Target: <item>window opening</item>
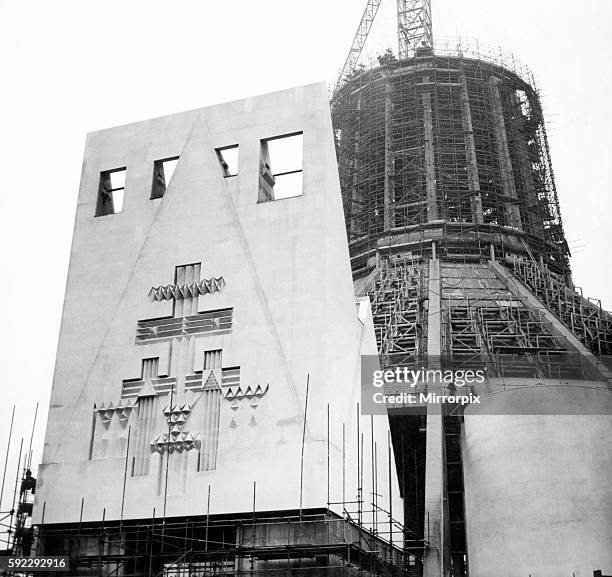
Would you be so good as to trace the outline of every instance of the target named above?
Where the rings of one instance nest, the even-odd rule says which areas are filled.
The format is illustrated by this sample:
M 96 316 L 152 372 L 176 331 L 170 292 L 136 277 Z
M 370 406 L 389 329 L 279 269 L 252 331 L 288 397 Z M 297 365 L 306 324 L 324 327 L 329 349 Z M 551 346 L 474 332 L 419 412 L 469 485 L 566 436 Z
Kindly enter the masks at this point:
M 179 157 L 174 157 L 162 160 L 158 160 L 154 162 L 153 179 L 150 199 L 158 199 L 163 197 L 171 180 L 177 164 Z
M 214 149 L 215 150 L 225 178 L 229 177 L 236 176 L 238 172 L 238 161 L 239 145 L 232 145 L 226 147 Z
M 118 213 L 122 211 L 124 199 L 126 172 L 126 167 L 101 172 L 98 192 L 98 196 L 95 217 L 104 216 Z
M 302 163 L 303 155 L 303 133 L 297 133 L 264 140 L 261 141 L 259 192 L 259 202 L 264 202 L 294 197 L 302 195 L 303 173 Z

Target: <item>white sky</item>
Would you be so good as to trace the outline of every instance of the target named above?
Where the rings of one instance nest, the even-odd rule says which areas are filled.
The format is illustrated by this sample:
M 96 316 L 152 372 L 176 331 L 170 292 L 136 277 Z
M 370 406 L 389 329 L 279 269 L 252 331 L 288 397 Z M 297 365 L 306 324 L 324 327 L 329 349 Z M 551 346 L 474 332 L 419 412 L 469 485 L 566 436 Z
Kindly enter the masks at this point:
M 0 364 L 4 367 L 0 413 L 0 470 L 3 465 L 12 404 L 18 404 L 14 448 L 22 435 L 28 441 L 35 402 L 40 400 L 39 425 L 46 419 L 79 181 L 85 132 L 320 80 L 333 81 L 345 58 L 366 0 L 266 0 L 254 1 L 157 0 L 0 0 L 0 68 L 4 85 L 0 93 L 0 149 L 2 184 L 0 195 L 0 244 L 3 248 L 0 272 L 0 294 L 4 307 Z M 548 131 L 566 235 L 575 251 L 572 263 L 576 284 L 611 308 L 612 253 L 609 243 L 612 125 L 609 96 L 612 92 L 612 1 L 585 0 L 579 4 L 555 0 L 433 0 L 434 35 L 475 37 L 512 51 L 535 72 L 549 122 Z M 381 23 L 390 23 L 394 0 L 384 0 Z M 6 486 L 12 491 L 17 460 L 11 459 Z M 39 426 L 35 448 L 40 449 L 44 428 Z

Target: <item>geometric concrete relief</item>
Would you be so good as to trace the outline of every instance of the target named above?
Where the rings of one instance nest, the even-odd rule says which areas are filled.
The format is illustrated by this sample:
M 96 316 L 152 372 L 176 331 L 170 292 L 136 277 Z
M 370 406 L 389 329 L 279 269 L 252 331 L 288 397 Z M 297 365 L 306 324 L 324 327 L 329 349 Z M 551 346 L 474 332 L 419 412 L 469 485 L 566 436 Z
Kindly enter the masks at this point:
M 156 406 L 157 400 L 154 395 L 147 395 L 138 398 L 138 419 L 135 427 L 134 444 L 132 445 L 131 468 L 131 476 L 145 476 L 149 474 L 150 454 L 149 445 L 156 422 Z
M 129 399 L 124 402 L 120 402 L 115 405 L 112 402 L 107 405 L 103 404 L 95 407 L 95 409 L 102 422 L 105 427 L 109 426 L 114 416 L 116 415 L 121 425 L 125 426 L 129 419 L 131 413 L 135 406 L 135 402 Z
M 149 393 L 155 396 L 161 396 L 176 392 L 176 386 L 177 380 L 175 377 L 163 376 L 158 376 L 159 364 L 159 357 L 147 359 L 143 359 L 141 377 L 137 379 L 122 380 L 122 391 L 121 395 L 122 399 L 137 398 L 146 394 L 146 390 L 150 388 Z
M 195 374 L 186 376 L 185 385 L 185 391 L 198 391 L 214 389 L 220 386 L 226 387 L 239 385 L 240 379 L 240 367 L 228 367 L 226 368 L 204 368 L 201 372 L 197 371 Z
M 148 474 L 148 463 L 153 452 L 169 458 L 170 454 L 176 455 L 194 450 L 198 452 L 198 470 L 211 470 L 216 467 L 221 383 L 232 376 L 232 372 L 225 374 L 221 366 L 221 350 L 204 352 L 203 371 L 192 374 L 193 366 L 188 366 L 194 338 L 231 333 L 233 308 L 198 313 L 198 297 L 222 291 L 226 283 L 223 277 L 200 280 L 201 263 L 177 266 L 173 284 L 151 288 L 148 296 L 154 302 L 173 300 L 173 313 L 171 317 L 138 321 L 135 344 L 142 346 L 163 342 L 169 342 L 170 366 L 175 367 L 179 374 L 171 376 L 158 374 L 158 362 L 152 366 L 146 375 L 144 369 L 140 379 L 123 381 L 122 398 L 141 397 L 146 388 L 152 393 L 151 397 L 170 396 L 170 401 L 162 408 L 167 425 L 163 431 L 156 432 L 150 427 L 155 418 L 146 415 L 153 407 L 151 398 L 139 431 L 139 437 L 144 440 L 139 444 L 134 469 L 141 474 Z M 184 430 L 186 422 L 195 410 L 202 428 L 201 432 L 195 433 Z
M 191 433 L 183 431 L 184 425 L 192 410 L 190 403 L 186 402 L 181 404 L 166 405 L 163 410 L 164 415 L 168 424 L 168 432 L 158 436 L 150 444 L 151 452 L 162 453 L 165 451 L 171 453 L 175 451 L 179 452 L 188 451 L 195 448 L 199 450 L 200 446 L 199 435 L 192 435 Z
M 159 318 L 148 320 L 138 321 L 135 341 L 137 345 L 141 345 L 158 342 L 170 341 L 174 338 L 189 336 L 213 336 L 227 334 L 231 332 L 233 321 L 233 309 L 229 308 L 192 314 L 187 316 L 177 315 L 175 306 L 175 315 L 171 317 Z
M 252 412 L 251 417 L 249 422 L 249 426 L 256 426 L 255 411 L 259 405 L 259 401 L 266 395 L 269 389 L 269 383 L 263 387 L 260 385 L 253 387 L 249 386 L 244 390 L 238 385 L 223 387 L 223 398 L 231 403 L 230 407 L 232 411 L 237 412 L 242 404 L 248 404 Z M 237 429 L 236 419 L 233 416 L 228 428 Z
M 146 321 L 139 321 L 137 325 L 136 338 L 136 344 L 143 344 L 199 335 L 225 334 L 231 331 L 232 323 L 232 309 L 224 309 L 198 313 L 198 297 L 222 291 L 226 283 L 223 277 L 200 280 L 201 263 L 176 266 L 174 283 L 163 286 L 151 288 L 148 296 L 154 302 L 173 300 L 173 317 L 158 318 Z
M 157 287 L 152 287 L 149 292 L 149 298 L 153 301 L 174 300 L 203 295 L 210 293 L 220 292 L 225 285 L 225 281 L 223 277 L 217 278 L 205 279 L 189 283 L 177 284 L 173 284 Z
M 240 386 L 235 387 L 229 386 L 223 389 L 223 395 L 225 399 L 232 402 L 232 408 L 239 406 L 238 402 L 243 400 L 250 401 L 249 404 L 252 407 L 258 407 L 258 400 L 262 398 L 269 390 L 269 382 L 264 388 L 258 385 L 253 389 L 249 386 L 244 392 Z
M 175 272 L 175 280 L 173 284 L 157 287 L 152 287 L 149 292 L 149 298 L 153 301 L 173 300 L 176 302 L 182 299 L 192 299 L 198 296 L 222 291 L 226 283 L 223 277 L 200 280 L 201 262 L 196 264 L 186 265 L 176 267 Z
M 240 389 L 240 367 L 222 368 L 222 350 L 204 351 L 203 370 L 193 373 L 193 359 L 193 338 L 231 333 L 233 321 L 233 308 L 228 308 L 198 313 L 198 297 L 222 291 L 225 285 L 223 277 L 200 280 L 201 263 L 176 267 L 174 284 L 150 288 L 149 297 L 153 302 L 174 300 L 173 315 L 169 317 L 138 321 L 135 343 L 138 347 L 167 342 L 169 358 L 163 364 L 178 372 L 174 375 L 160 374 L 160 360 L 159 356 L 143 359 L 140 378 L 122 380 L 121 403 L 96 406 L 96 412 L 107 429 L 115 415 L 124 428 L 133 412 L 136 420 L 132 425 L 132 441 L 130 445 L 131 476 L 148 476 L 151 454 L 167 455 L 198 451 L 198 471 L 215 470 L 220 414 L 221 385 Z M 199 432 L 194 433 L 184 430 L 185 424 L 196 410 Z M 160 409 L 168 425 L 160 430 Z M 161 397 L 171 398 L 165 405 L 160 405 Z
M 199 459 L 197 467 L 197 471 L 207 471 L 216 469 L 218 442 L 219 438 L 220 406 L 221 390 L 218 385 L 203 389 L 201 396 L 201 405 L 200 409 L 203 420 L 202 442 L 200 448 Z
M 125 454 L 125 449 L 127 445 L 128 429 L 127 424 L 135 408 L 135 402 L 130 399 L 124 402 L 103 404 L 95 403 L 93 409 L 94 414 L 92 424 L 89 452 L 89 459 L 102 459 L 120 457 Z

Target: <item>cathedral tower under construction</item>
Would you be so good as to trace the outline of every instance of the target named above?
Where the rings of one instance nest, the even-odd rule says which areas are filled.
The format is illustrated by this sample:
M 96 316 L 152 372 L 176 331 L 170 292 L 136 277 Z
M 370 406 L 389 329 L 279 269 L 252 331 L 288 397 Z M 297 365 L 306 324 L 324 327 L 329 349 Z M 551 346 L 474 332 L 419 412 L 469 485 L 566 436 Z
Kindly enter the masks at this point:
M 480 404 L 466 409 L 391 405 L 388 409 L 405 507 L 406 547 L 421 560 L 423 575 L 485 576 L 581 574 L 612 566 L 610 543 L 611 484 L 605 471 L 610 459 L 607 439 L 610 433 L 610 373 L 605 363 L 612 350 L 612 316 L 573 285 L 541 102 L 531 72 L 511 55 L 476 43 L 433 43 L 429 2 L 399 1 L 398 6 L 399 51 L 380 54 L 374 63 L 357 65 L 356 59 L 379 3 L 369 2 L 345 68 L 333 92 L 332 111 L 345 215 L 356 294 L 370 295 L 382 366 L 486 371 L 484 382 L 467 388 L 480 396 Z M 457 391 L 457 383 L 419 384 L 420 390 Z

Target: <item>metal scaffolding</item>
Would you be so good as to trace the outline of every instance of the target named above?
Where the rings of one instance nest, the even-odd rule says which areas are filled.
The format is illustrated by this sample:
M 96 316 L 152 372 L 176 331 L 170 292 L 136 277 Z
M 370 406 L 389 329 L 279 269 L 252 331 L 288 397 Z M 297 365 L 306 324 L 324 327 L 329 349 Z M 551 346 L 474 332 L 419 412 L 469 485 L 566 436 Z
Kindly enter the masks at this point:
M 408 365 L 419 361 L 426 355 L 426 341 L 427 311 L 425 307 L 427 286 L 427 267 L 421 267 L 420 260 L 397 258 L 391 261 L 383 260 L 380 267 L 376 268 L 372 277 L 372 287 L 370 294 L 374 321 L 381 359 L 384 366 Z
M 569 252 L 563 231 L 540 98 L 529 73 L 508 55 L 500 52 L 497 59 L 487 59 L 487 51 L 460 45 L 434 49 L 422 46 L 412 58 L 398 60 L 390 51 L 378 57 L 376 66 L 357 68 L 331 99 L 343 198 L 354 271 L 366 271 L 373 254 L 381 245 L 399 241 L 414 254 L 429 254 L 432 241 L 438 241 L 440 255 L 466 252 L 482 256 L 492 243 L 501 255 L 508 249 L 526 256 L 525 244 L 536 257 L 541 257 L 558 273 L 567 272 Z
M 506 286 L 486 262 L 474 263 L 443 261 L 441 267 L 441 313 L 439 319 L 428 320 L 429 299 L 428 266 L 418 258 L 408 259 L 397 255 L 381 259 L 366 283 L 369 289 L 381 363 L 384 367 L 405 366 L 425 366 L 428 361 L 427 348 L 427 328 L 429 322 L 440 323 L 442 365 L 453 368 L 486 366 L 491 377 L 559 378 L 602 378 L 589 365 L 578 350 L 555 331 L 541 309 L 535 308 L 512 286 Z M 515 259 L 516 277 L 526 283 L 549 309 L 559 313 L 558 317 L 597 354 L 609 347 L 612 326 L 610 314 L 565 285 L 562 276 L 544 272 L 532 262 Z
M 230 516 L 195 516 L 190 518 L 71 524 L 67 525 L 40 525 L 38 554 L 68 556 L 72 574 L 94 575 L 191 577 L 209 575 L 257 575 L 262 577 L 283 575 L 395 576 L 415 574 L 415 558 L 404 553 L 400 547 L 393 545 L 392 534 L 401 544 L 404 528 L 385 511 L 377 511 L 384 518 L 388 530 L 369 530 L 359 523 L 357 512 L 353 515 L 347 512 L 341 517 L 327 510 L 304 513 L 266 514 Z
M 596 355 L 608 356 L 612 355 L 612 315 L 603 309 L 600 300 L 584 298 L 581 288 L 568 284 L 565 277 L 550 270 L 546 263 L 537 263 L 536 261 L 514 257 L 512 263 L 513 272 L 582 342 L 589 349 Z

